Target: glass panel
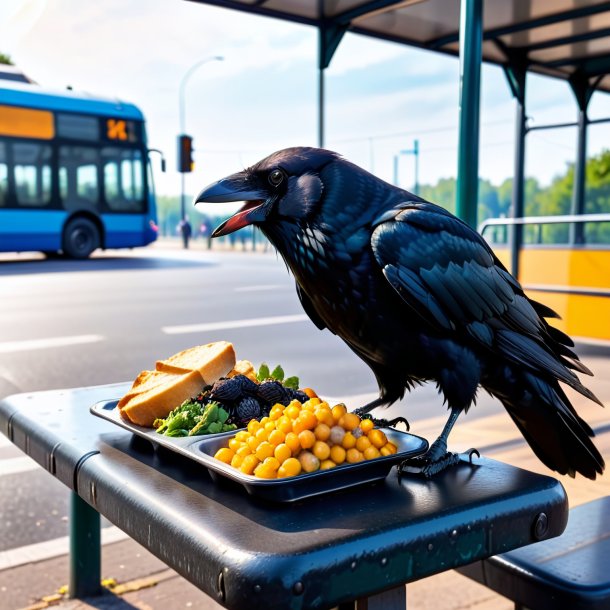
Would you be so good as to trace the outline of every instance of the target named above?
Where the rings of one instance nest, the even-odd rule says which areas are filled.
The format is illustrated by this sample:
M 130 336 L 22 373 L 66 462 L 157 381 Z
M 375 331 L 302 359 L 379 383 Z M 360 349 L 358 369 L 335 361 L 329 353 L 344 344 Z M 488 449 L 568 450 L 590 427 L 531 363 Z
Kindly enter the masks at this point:
M 99 183 L 98 179 L 99 153 L 98 149 L 82 146 L 60 146 L 59 186 L 60 194 L 64 207 L 69 210 L 78 209 L 97 209 L 99 205 Z
M 112 211 L 141 212 L 146 210 L 144 195 L 144 169 L 141 151 L 137 149 L 130 149 L 110 147 L 106 147 L 101 150 L 104 165 L 105 197 L 108 206 Z
M 99 140 L 100 132 L 99 119 L 96 117 L 90 117 L 77 115 L 63 114 L 57 114 L 57 133 L 58 137 L 63 137 L 84 140 L 90 140 L 95 141 Z
M 7 202 L 8 196 L 8 167 L 6 155 L 6 145 L 0 141 L 0 207 L 5 206 Z
M 49 204 L 51 197 L 51 146 L 35 143 L 13 143 L 13 154 L 15 186 L 18 206 L 41 207 Z
M 592 245 L 610 245 L 610 221 L 606 222 L 602 221 L 603 222 L 589 223 L 585 223 L 584 232 L 585 230 L 585 243 Z

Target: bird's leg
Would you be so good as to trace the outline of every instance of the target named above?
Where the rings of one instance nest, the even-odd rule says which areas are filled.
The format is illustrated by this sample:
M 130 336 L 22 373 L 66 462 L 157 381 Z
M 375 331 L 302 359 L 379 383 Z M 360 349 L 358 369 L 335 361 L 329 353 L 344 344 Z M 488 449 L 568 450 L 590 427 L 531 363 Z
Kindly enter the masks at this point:
M 460 460 L 459 455 L 447 451 L 447 443 L 448 437 L 462 409 L 458 408 L 452 408 L 448 419 L 440 435 L 424 455 L 408 459 L 399 464 L 398 469 L 399 476 L 404 472 L 414 472 L 428 478 L 440 472 L 450 466 L 457 464 Z
M 390 420 L 383 418 L 377 418 L 370 415 L 370 411 L 385 403 L 380 397 L 363 406 L 355 410 L 354 413 L 365 419 L 371 419 L 376 427 L 394 427 L 399 423 L 403 423 L 408 431 L 410 430 L 410 424 L 406 418 L 399 416 Z

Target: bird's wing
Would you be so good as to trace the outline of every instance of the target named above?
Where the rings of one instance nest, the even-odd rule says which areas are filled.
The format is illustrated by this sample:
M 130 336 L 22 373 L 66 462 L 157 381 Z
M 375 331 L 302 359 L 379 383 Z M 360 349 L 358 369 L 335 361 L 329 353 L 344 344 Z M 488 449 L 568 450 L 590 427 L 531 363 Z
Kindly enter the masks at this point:
M 573 344 L 566 335 L 548 326 L 542 316 L 551 316 L 554 312 L 526 297 L 517 281 L 507 271 L 480 235 L 463 222 L 434 204 L 413 201 L 403 203 L 384 213 L 375 221 L 371 242 L 374 255 L 387 280 L 410 308 L 425 321 L 442 333 L 466 333 L 480 346 L 503 353 L 507 358 L 537 371 L 544 368 L 572 386 L 578 378 L 565 367 L 588 372 L 567 346 Z
M 309 298 L 296 281 L 296 291 L 303 308 L 305 312 L 312 321 L 320 330 L 324 330 L 326 328 L 326 324 L 324 322 L 320 317 L 316 311 L 314 306 Z

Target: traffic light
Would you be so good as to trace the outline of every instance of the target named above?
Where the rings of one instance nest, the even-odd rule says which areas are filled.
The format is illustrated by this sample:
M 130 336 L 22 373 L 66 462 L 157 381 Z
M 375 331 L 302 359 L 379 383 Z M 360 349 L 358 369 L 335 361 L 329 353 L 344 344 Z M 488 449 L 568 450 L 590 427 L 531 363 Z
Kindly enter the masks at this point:
M 192 137 L 184 134 L 178 136 L 178 171 L 182 173 L 188 173 L 193 171 L 194 163 L 192 156 L 193 151 L 192 142 Z

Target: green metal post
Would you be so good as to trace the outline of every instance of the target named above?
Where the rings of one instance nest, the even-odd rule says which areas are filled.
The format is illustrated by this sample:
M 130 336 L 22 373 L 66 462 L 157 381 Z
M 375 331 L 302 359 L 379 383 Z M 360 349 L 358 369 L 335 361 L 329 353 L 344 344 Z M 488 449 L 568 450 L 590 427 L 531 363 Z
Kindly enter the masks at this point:
M 324 148 L 324 135 L 325 131 L 324 126 L 324 90 L 325 68 L 319 66 L 318 73 L 318 148 Z
M 512 93 L 516 101 L 515 134 L 515 159 L 512 194 L 512 208 L 511 212 L 512 218 L 522 218 L 525 214 L 524 198 L 525 180 L 525 143 L 527 132 L 527 118 L 525 105 L 527 72 L 527 54 L 516 54 L 509 57 L 509 64 L 503 68 Z M 518 278 L 519 268 L 519 256 L 523 238 L 523 225 L 515 224 L 510 228 L 511 271 L 514 276 Z
M 460 41 L 460 99 L 457 191 L 456 210 L 457 216 L 475 228 L 477 223 L 479 134 L 480 79 L 482 52 L 483 18 L 483 0 L 461 0 Z
M 70 525 L 70 572 L 69 595 L 73 598 L 79 598 L 97 595 L 101 592 L 101 555 L 100 532 L 100 514 L 75 493 L 71 492 Z

